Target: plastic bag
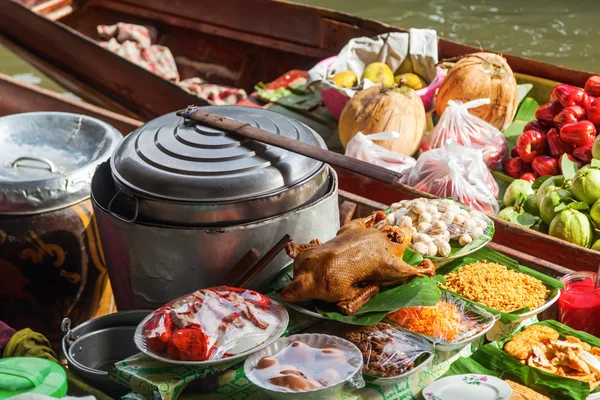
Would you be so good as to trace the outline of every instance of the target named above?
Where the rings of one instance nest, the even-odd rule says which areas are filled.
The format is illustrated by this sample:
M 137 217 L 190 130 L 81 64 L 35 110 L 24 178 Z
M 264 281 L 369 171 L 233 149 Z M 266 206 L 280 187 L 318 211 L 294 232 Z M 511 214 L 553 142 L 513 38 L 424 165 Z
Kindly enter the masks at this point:
M 418 306 L 401 309 L 388 314 L 386 318 L 400 327 L 416 334 L 422 335 L 436 344 L 455 344 L 465 341 L 490 328 L 496 323 L 493 315 L 482 309 L 465 301 L 459 297 L 452 295 L 448 292 L 443 292 L 440 301 L 434 306 Z
M 357 346 L 362 351 L 364 364 L 363 373 L 381 377 L 396 377 L 410 371 L 424 361 L 433 352 L 431 347 L 424 341 L 387 323 L 379 323 L 372 326 L 366 326 L 355 329 L 345 334 L 345 338 Z
M 469 148 L 479 149 L 482 151 L 485 164 L 491 168 L 498 169 L 502 167 L 502 160 L 507 153 L 508 145 L 503 133 L 491 124 L 469 113 L 469 109 L 475 108 L 490 103 L 490 99 L 478 99 L 463 103 L 459 101 L 449 101 L 447 106 L 439 121 L 430 134 L 426 136 L 420 150 L 425 151 L 442 147 L 451 142 L 457 143 Z
M 203 289 L 177 299 L 158 309 L 145 319 L 135 333 L 137 343 L 141 343 L 150 354 L 171 360 L 184 361 L 198 361 L 217 360 L 235 355 L 257 346 L 273 336 L 279 337 L 287 325 L 288 318 L 284 308 L 263 295 L 251 290 L 222 286 L 213 288 Z
M 384 132 L 366 135 L 359 131 L 347 144 L 345 155 L 404 174 L 408 174 L 412 168 L 417 164 L 416 160 L 412 157 L 391 151 L 373 142 L 383 140 L 393 140 L 399 138 L 399 133 L 395 132 Z
M 451 199 L 431 199 L 420 198 L 412 200 L 404 200 L 391 205 L 391 211 L 386 218 L 375 225 L 377 229 L 382 229 L 387 225 L 413 228 L 414 234 L 408 247 L 424 256 L 445 258 L 454 255 L 459 255 L 463 248 L 482 236 L 486 237 L 488 241 L 492 239 L 491 220 L 480 211 L 471 210 Z
M 481 211 L 489 215 L 495 215 L 499 210 L 499 206 L 496 200 L 499 191 L 499 187 L 484 162 L 481 150 L 468 148 L 456 143 L 450 143 L 443 147 L 425 152 L 419 158 L 416 165 L 412 170 L 407 180 L 408 185 L 442 198 L 451 197 L 476 210 Z

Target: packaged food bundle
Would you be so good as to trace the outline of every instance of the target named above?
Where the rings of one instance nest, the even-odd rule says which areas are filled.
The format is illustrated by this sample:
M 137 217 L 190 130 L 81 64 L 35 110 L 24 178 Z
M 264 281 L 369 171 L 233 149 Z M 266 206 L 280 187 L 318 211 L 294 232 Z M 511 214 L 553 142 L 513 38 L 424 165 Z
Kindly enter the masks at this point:
M 412 228 L 414 233 L 408 247 L 424 256 L 445 258 L 451 255 L 455 256 L 467 246 L 472 245 L 474 241 L 480 239 L 481 245 L 490 240 L 492 235 L 492 224 L 490 219 L 480 211 L 470 210 L 451 199 L 433 199 L 420 198 L 412 200 L 404 200 L 391 204 L 391 213 L 375 225 L 379 230 L 388 225 Z
M 476 116 L 469 113 L 469 109 L 475 108 L 490 103 L 490 99 L 478 99 L 465 103 L 455 100 L 450 100 L 438 123 L 433 130 L 423 141 L 421 147 L 422 151 L 440 148 L 449 143 L 454 142 L 469 148 L 479 149 L 482 151 L 485 164 L 491 168 L 498 169 L 502 167 L 502 160 L 508 151 L 508 144 L 502 132 L 492 125 Z
M 366 374 L 381 377 L 396 377 L 404 374 L 419 366 L 431 357 L 433 353 L 432 348 L 424 341 L 387 323 L 379 323 L 372 326 L 358 327 L 346 333 L 345 338 L 356 345 L 363 354 L 364 367 L 362 371 Z
M 434 306 L 420 306 L 404 308 L 393 312 L 387 315 L 388 320 L 407 330 L 417 334 L 423 335 L 436 344 L 455 344 L 465 342 L 490 329 L 495 323 L 495 317 L 486 311 L 444 291 L 439 302 Z
M 481 150 L 466 147 L 457 143 L 449 143 L 442 147 L 425 152 L 419 158 L 416 165 L 412 170 L 407 180 L 407 184 L 421 190 L 443 198 L 448 197 L 454 198 L 469 207 L 483 212 L 489 215 L 495 215 L 499 209 L 497 199 L 499 187 L 484 162 Z
M 347 144 L 345 155 L 407 175 L 417 162 L 413 157 L 389 150 L 373 142 L 381 140 L 393 140 L 398 139 L 400 135 L 396 132 L 384 132 L 366 135 L 359 131 Z
M 179 298 L 158 309 L 142 322 L 136 331 L 135 339 L 138 346 L 153 357 L 164 360 L 189 361 L 203 361 L 224 359 L 243 353 L 264 343 L 267 339 L 279 337 L 288 324 L 288 314 L 282 306 L 255 291 L 224 286 L 199 290 L 191 294 Z
M 287 398 L 286 394 L 318 391 L 318 398 L 337 398 L 336 394 L 348 383 L 358 389 L 365 385 L 361 375 L 362 363 L 361 355 L 357 348 L 351 343 L 338 337 L 320 334 L 299 334 L 280 339 L 273 344 L 248 358 L 244 366 L 245 373 L 249 380 L 267 391 L 272 398 Z

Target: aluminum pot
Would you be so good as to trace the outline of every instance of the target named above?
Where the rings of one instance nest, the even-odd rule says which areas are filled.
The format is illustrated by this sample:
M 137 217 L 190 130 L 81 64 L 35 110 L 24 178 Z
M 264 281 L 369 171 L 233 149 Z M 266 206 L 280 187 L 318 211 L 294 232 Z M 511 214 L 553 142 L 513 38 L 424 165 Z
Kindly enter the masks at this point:
M 233 284 L 224 280 L 225 275 L 250 249 L 256 249 L 263 256 L 287 233 L 296 241 L 305 242 L 318 238 L 324 241 L 334 237 L 339 227 L 339 213 L 337 199 L 338 182 L 335 172 L 325 163 L 286 150 L 247 139 L 236 134 L 207 127 L 171 113 L 157 118 L 132 132 L 115 150 L 108 163 L 98 168 L 92 183 L 92 197 L 115 299 L 120 310 L 136 308 L 156 308 L 173 299 L 199 289 L 220 284 Z M 271 111 L 249 107 L 211 106 L 202 109 L 317 147 L 326 148 L 324 141 L 316 132 L 300 122 Z M 265 292 L 269 282 L 288 258 L 282 252 L 249 284 L 251 288 Z
M 330 178 L 328 189 L 324 196 L 313 202 L 288 212 L 255 222 L 224 227 L 178 227 L 154 224 L 130 223 L 116 217 L 108 211 L 108 203 L 117 191 L 108 164 L 103 164 L 98 169 L 92 181 L 92 201 L 99 228 L 112 286 L 117 306 L 121 310 L 140 308 L 158 308 L 173 299 L 199 289 L 225 283 L 223 278 L 234 264 L 251 248 L 255 248 L 263 255 L 287 233 L 297 242 L 308 242 L 313 239 L 328 240 L 334 236 L 339 228 L 338 185 L 336 172 L 328 167 Z M 270 281 L 289 258 L 285 253 L 280 253 L 251 283 L 250 288 L 265 292 Z
M 62 327 L 65 334 L 62 340 L 62 351 L 68 362 L 69 368 L 88 382 L 100 390 L 112 395 L 125 394 L 128 390 L 108 379 L 108 372 L 116 362 L 127 358 L 139 352 L 133 338 L 136 327 L 151 311 L 147 310 L 132 310 L 130 311 L 122 311 L 90 320 L 72 329 L 71 322 L 68 318 L 63 320 Z
M 67 316 L 75 323 L 80 323 L 94 316 L 98 310 L 103 293 L 108 290 L 108 278 L 90 202 L 90 182 L 96 166 L 109 158 L 122 137 L 116 129 L 97 119 L 77 114 L 54 112 L 37 112 L 12 115 L 0 118 L 0 319 L 17 329 L 29 328 L 42 333 L 50 340 L 54 348 L 58 348 L 61 336 L 60 321 Z

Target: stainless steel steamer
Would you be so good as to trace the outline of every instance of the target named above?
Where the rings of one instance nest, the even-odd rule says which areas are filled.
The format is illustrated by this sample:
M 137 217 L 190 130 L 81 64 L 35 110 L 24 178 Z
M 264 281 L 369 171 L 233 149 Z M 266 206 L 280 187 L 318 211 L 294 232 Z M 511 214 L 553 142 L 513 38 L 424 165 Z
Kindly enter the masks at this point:
M 287 232 L 295 241 L 328 240 L 334 236 L 339 227 L 336 173 L 325 164 L 285 150 L 185 121 L 173 113 L 154 119 L 129 135 L 115 151 L 110 161 L 97 170 L 92 183 L 92 196 L 113 289 L 119 309 L 157 307 L 179 296 L 201 288 L 223 283 L 223 278 L 232 266 L 252 247 L 263 255 Z M 261 108 L 227 107 L 206 107 L 206 110 L 313 145 L 326 148 L 319 135 L 304 124 Z M 284 263 L 287 256 L 282 253 L 252 282 L 251 287 L 265 291 L 270 280 Z

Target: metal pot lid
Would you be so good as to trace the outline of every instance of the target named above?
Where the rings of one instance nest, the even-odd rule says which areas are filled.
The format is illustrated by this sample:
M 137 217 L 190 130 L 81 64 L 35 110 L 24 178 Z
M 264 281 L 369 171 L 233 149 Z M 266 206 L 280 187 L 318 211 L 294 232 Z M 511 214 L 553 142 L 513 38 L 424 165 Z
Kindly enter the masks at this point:
M 115 151 L 111 160 L 111 169 L 117 183 L 141 196 L 165 200 L 195 203 L 211 203 L 235 201 L 268 195 L 281 191 L 302 181 L 315 174 L 323 167 L 323 163 L 288 151 L 200 125 L 183 119 L 173 112 L 151 121 L 130 134 Z M 315 146 L 327 148 L 321 137 L 306 125 L 277 113 L 258 108 L 234 106 L 209 106 L 202 109 Z
M 58 112 L 33 112 L 12 115 L 0 118 L 0 214 L 32 214 L 65 207 L 89 197 L 91 179 L 97 165 L 108 158 L 122 138 L 121 134 L 114 128 L 100 120 L 83 115 Z

